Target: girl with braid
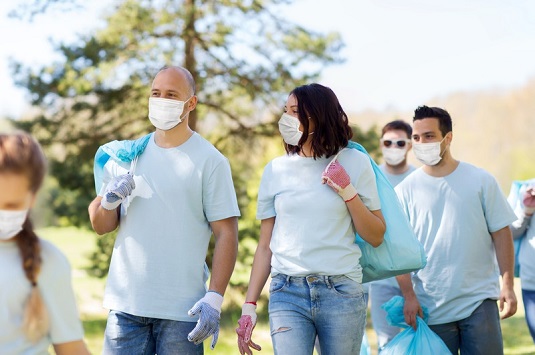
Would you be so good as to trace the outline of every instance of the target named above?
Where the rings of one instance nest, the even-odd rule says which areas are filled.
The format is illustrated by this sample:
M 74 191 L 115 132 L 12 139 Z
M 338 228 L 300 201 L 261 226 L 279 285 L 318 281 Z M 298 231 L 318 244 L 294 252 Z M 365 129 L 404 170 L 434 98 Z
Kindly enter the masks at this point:
M 47 354 L 52 343 L 56 354 L 89 354 L 83 339 L 83 330 L 78 314 L 71 282 L 70 266 L 65 256 L 52 244 L 37 237 L 29 217 L 29 210 L 34 204 L 36 196 L 45 175 L 46 161 L 39 145 L 32 137 L 24 133 L 0 134 L 0 354 Z

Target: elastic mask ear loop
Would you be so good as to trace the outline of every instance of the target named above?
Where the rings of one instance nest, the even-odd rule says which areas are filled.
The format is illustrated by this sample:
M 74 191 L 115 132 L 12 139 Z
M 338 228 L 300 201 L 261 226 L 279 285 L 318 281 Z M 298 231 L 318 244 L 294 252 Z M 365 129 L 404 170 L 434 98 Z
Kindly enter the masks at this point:
M 187 103 L 188 103 L 188 101 L 192 99 L 194 95 L 192 95 L 192 96 L 185 101 L 184 100 L 183 110 L 185 111 Z M 180 124 L 183 120 L 183 118 L 191 111 L 186 111 L 188 112 L 184 114 L 184 112 L 183 112 L 182 114 L 179 118 L 180 122 L 179 122 Z

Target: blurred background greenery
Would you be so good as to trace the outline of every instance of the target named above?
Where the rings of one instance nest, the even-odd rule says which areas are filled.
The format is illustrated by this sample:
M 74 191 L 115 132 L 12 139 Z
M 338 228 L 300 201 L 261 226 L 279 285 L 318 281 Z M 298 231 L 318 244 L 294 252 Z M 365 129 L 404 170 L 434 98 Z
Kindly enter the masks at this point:
M 235 353 L 234 327 L 244 295 L 259 231 L 259 224 L 255 217 L 257 189 L 264 164 L 284 151 L 276 123 L 288 92 L 296 86 L 318 80 L 325 69 L 343 62 L 344 39 L 336 32 L 318 32 L 289 21 L 277 10 L 293 1 L 288 0 L 238 1 L 185 0 L 181 1 L 115 0 L 104 12 L 101 26 L 66 43 L 55 42 L 55 58 L 45 66 L 38 66 L 13 60 L 11 64 L 12 76 L 18 86 L 25 89 L 33 108 L 19 117 L 0 117 L 0 131 L 23 129 L 35 135 L 44 147 L 50 164 L 49 173 L 34 216 L 44 235 L 55 241 L 67 252 L 74 266 L 75 285 L 89 342 L 94 352 L 99 353 L 105 316 L 101 307 L 102 291 L 114 239 L 113 232 L 98 239 L 89 228 L 87 206 L 95 195 L 92 171 L 94 155 L 98 146 L 112 140 L 133 139 L 152 131 L 147 115 L 147 99 L 152 78 L 163 64 L 183 65 L 192 73 L 197 83 L 198 107 L 190 116 L 190 126 L 210 141 L 229 158 L 241 213 L 239 228 L 239 256 L 225 301 L 222 336 L 218 346 L 218 353 Z M 535 78 L 519 87 L 501 90 L 492 89 L 454 93 L 428 100 L 425 104 L 444 107 L 453 115 L 454 139 L 451 147 L 454 157 L 482 167 L 492 173 L 506 193 L 513 180 L 533 178 L 535 174 L 533 127 L 535 107 Z M 378 147 L 379 128 L 392 119 L 411 121 L 412 111 L 387 108 L 381 111 L 371 110 L 348 112 L 355 140 L 362 144 L 377 161 L 381 159 Z M 502 323 L 509 354 L 535 353 L 525 326 L 521 310 L 517 316 Z M 49 10 L 56 5 L 69 4 L 76 6 L 81 0 L 27 0 L 14 3 L 12 16 L 28 22 L 39 16 L 50 16 Z M 265 308 L 261 308 L 261 323 L 256 332 L 258 340 L 265 349 L 270 349 Z M 411 164 L 419 165 L 410 153 Z M 266 305 L 265 292 L 260 303 Z M 375 339 L 369 328 L 370 339 Z

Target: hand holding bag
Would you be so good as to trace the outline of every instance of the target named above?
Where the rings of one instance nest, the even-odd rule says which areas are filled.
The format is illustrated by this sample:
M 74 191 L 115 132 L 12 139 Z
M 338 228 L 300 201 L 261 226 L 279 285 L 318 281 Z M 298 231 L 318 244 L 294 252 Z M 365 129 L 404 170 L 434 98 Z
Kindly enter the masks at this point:
M 428 315 L 427 309 L 423 306 L 424 320 L 417 315 L 417 329 L 415 330 L 405 322 L 403 312 L 404 298 L 400 296 L 394 296 L 387 302 L 381 306 L 387 313 L 387 320 L 390 325 L 399 327 L 406 328 L 392 339 L 380 352 L 381 355 L 399 355 L 397 354 L 412 355 L 428 354 L 439 355 L 451 355 L 451 353 L 446 345 L 439 336 L 430 329 L 426 322 Z

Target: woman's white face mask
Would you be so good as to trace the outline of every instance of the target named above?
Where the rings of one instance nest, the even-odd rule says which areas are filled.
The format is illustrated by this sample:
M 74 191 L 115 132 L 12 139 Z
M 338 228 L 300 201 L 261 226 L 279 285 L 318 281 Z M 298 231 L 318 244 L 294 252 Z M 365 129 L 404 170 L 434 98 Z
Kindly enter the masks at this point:
M 12 238 L 18 234 L 22 229 L 27 216 L 29 211 L 28 208 L 24 210 L 0 210 L 0 241 L 8 240 Z
M 303 134 L 303 132 L 299 130 L 300 123 L 299 119 L 286 113 L 283 113 L 278 123 L 280 133 L 284 141 L 288 144 L 293 146 L 297 146 Z

